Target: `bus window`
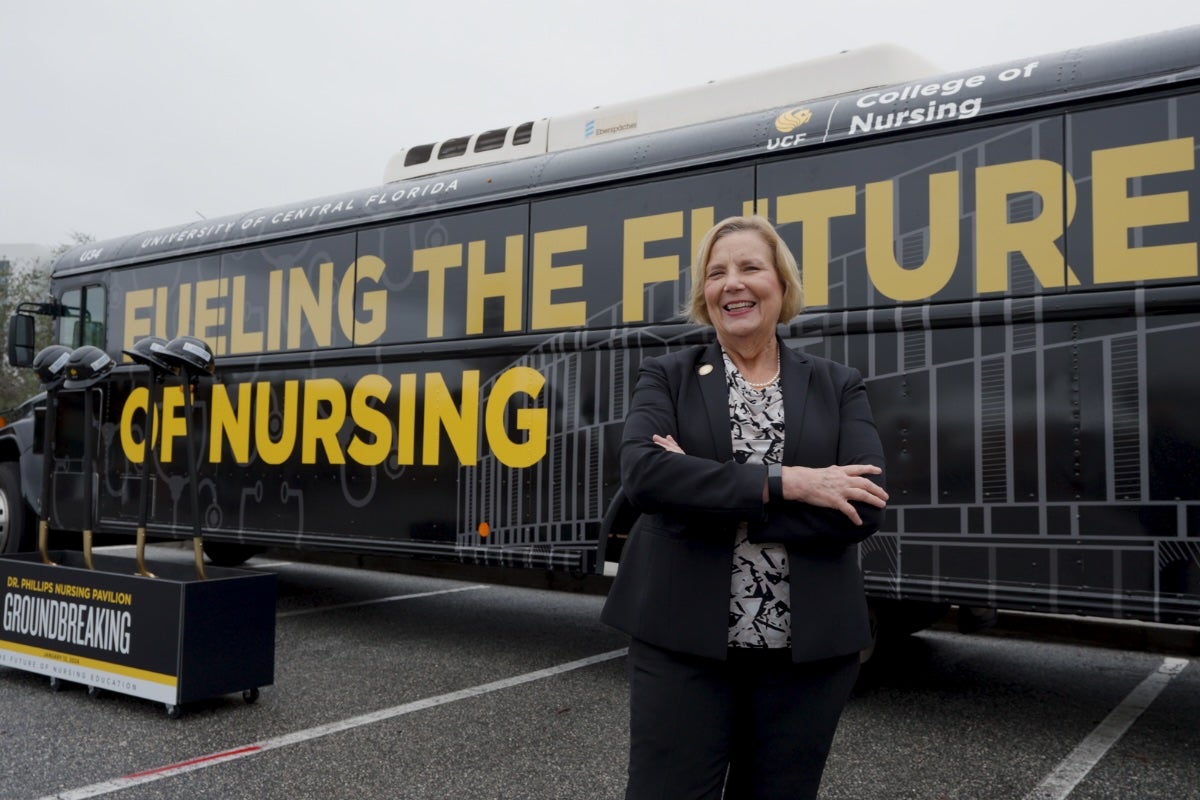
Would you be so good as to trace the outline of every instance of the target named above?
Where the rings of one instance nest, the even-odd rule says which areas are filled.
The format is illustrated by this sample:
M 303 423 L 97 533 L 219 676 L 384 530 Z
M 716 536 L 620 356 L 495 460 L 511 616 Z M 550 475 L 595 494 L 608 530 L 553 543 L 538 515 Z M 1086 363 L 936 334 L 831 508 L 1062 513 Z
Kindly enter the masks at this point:
M 479 135 L 474 146 L 474 152 L 482 152 L 499 149 L 504 145 L 508 132 L 508 128 L 501 128 L 484 132 Z
M 467 152 L 468 143 L 470 138 L 469 136 L 465 136 L 447 140 L 443 142 L 438 152 L 438 159 L 445 159 L 460 156 Z
M 93 345 L 103 349 L 105 345 L 105 318 L 106 308 L 104 287 L 100 285 L 91 285 L 64 291 L 61 300 L 64 312 L 59 324 L 59 343 L 73 348 L 85 345 Z

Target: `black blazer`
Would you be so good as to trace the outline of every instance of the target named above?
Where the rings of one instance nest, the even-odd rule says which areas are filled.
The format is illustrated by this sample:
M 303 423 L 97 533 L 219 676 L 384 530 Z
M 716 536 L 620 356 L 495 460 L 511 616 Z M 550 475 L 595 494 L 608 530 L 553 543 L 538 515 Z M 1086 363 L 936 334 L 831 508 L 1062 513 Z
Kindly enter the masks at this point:
M 748 521 L 750 541 L 786 544 L 789 556 L 793 660 L 810 661 L 860 651 L 870 644 L 869 623 L 856 544 L 878 529 L 883 510 L 856 502 L 863 526 L 855 526 L 843 513 L 792 501 L 762 502 L 767 466 L 737 463 L 733 458 L 727 384 L 720 346 L 714 343 L 644 360 L 640 367 L 620 450 L 622 489 L 642 515 L 635 524 L 602 613 L 603 622 L 651 644 L 679 652 L 720 659 L 726 657 L 733 544 L 738 523 Z M 785 432 L 783 465 L 818 467 L 859 463 L 884 467 L 883 451 L 860 374 L 854 369 L 829 360 L 789 350 L 780 343 Z M 672 435 L 687 455 L 668 452 L 652 442 L 652 434 Z M 885 486 L 883 473 L 870 479 Z

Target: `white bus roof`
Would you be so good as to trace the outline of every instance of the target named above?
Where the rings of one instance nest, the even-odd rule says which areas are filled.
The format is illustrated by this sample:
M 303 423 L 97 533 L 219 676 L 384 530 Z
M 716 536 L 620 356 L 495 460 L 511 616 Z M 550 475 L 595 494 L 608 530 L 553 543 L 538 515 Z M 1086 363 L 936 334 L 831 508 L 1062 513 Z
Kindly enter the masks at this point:
M 866 88 L 903 82 L 939 73 L 938 67 L 903 47 L 884 44 L 861 48 L 724 80 L 715 80 L 695 87 L 602 106 L 578 112 L 402 149 L 390 159 L 382 176 L 387 183 L 484 164 L 552 152 L 805 102 Z

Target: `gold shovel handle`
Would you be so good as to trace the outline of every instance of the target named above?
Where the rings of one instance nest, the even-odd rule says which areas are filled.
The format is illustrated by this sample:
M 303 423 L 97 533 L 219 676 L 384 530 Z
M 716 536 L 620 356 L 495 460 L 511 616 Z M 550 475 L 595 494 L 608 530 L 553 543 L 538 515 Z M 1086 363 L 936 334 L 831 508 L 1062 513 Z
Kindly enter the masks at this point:
M 203 546 L 202 537 L 197 536 L 193 538 L 193 545 L 195 566 L 197 577 L 201 580 L 207 580 L 204 568 L 203 561 Z
M 157 577 L 146 568 L 145 561 L 146 528 L 142 526 L 137 529 L 136 552 L 136 566 L 137 574 L 146 577 L 152 578 Z
M 39 522 L 38 537 L 38 545 L 43 564 L 52 565 L 57 564 L 48 556 L 48 548 L 49 532 L 48 521 L 44 519 Z

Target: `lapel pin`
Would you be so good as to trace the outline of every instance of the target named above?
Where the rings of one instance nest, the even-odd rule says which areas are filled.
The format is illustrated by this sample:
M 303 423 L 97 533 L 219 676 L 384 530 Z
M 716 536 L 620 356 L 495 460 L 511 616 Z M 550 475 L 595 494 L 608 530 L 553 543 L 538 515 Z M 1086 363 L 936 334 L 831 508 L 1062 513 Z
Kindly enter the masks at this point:
M 698 369 L 699 375 L 703 376 L 707 375 L 713 371 L 713 366 L 710 364 L 702 364 Z

